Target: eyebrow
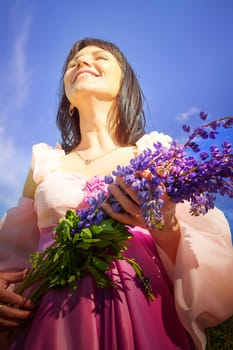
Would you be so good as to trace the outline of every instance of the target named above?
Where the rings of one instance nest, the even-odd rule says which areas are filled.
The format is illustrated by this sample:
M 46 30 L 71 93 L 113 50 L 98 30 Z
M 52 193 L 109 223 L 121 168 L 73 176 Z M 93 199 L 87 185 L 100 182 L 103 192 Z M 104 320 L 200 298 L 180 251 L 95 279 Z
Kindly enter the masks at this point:
M 99 53 L 103 53 L 110 54 L 110 52 L 106 50 L 102 49 L 97 49 L 99 50 L 96 50 L 92 52 L 91 51 L 91 55 L 95 55 Z M 84 55 L 84 54 L 79 55 L 77 52 L 77 55 L 74 56 L 71 61 L 75 60 L 75 61 Z

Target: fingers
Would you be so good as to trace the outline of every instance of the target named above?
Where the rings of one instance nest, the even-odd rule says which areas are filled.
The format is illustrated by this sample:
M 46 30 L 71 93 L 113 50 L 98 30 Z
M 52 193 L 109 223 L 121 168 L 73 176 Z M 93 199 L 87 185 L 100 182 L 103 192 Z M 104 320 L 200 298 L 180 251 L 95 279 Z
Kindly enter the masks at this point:
M 139 222 L 136 217 L 133 216 L 126 213 L 115 212 L 108 203 L 103 203 L 102 206 L 105 211 L 109 216 L 118 221 L 124 224 L 129 225 L 139 225 Z
M 169 197 L 167 193 L 165 192 L 162 198 L 164 201 L 163 209 L 164 211 L 174 209 L 176 206 L 175 202 L 172 201 Z
M 125 213 L 119 212 L 115 212 L 111 207 L 111 206 L 105 203 L 102 208 L 107 212 L 107 214 L 116 220 L 121 222 L 125 224 L 141 226 L 146 228 L 148 224 L 147 225 L 145 219 L 143 216 L 140 206 L 139 206 L 141 202 L 138 197 L 136 191 L 134 191 L 130 185 L 126 185 L 122 177 L 117 177 L 116 182 L 118 183 L 109 185 L 109 189 L 111 193 L 116 199 L 120 204 L 123 209 L 124 209 Z M 171 223 L 175 214 L 175 208 L 176 206 L 174 202 L 172 202 L 166 192 L 165 192 L 162 198 L 165 203 L 161 209 L 164 221 L 164 226 L 170 226 Z
M 144 219 L 142 215 L 141 211 L 139 207 L 139 200 L 136 194 L 131 187 L 126 185 L 121 177 L 117 177 L 117 184 L 109 185 L 109 189 L 111 193 L 121 205 L 125 212 L 123 213 L 114 211 L 110 205 L 104 202 L 102 206 L 106 213 L 110 216 L 116 220 L 125 224 L 132 225 L 136 226 L 137 225 L 144 227 L 145 225 Z
M 138 214 L 140 214 L 140 210 L 138 204 L 136 203 L 123 192 L 119 186 L 115 185 L 111 185 L 110 184 L 109 189 L 111 192 L 111 193 L 117 200 L 125 211 L 133 216 L 135 216 Z
M 0 303 L 11 305 L 17 305 L 17 306 L 26 308 L 31 309 L 34 307 L 33 303 L 28 299 L 6 288 L 12 283 L 23 281 L 28 271 L 28 269 L 24 270 L 19 272 L 0 272 Z
M 125 183 L 122 177 L 118 177 L 116 178 L 118 185 L 119 183 L 120 187 L 124 189 L 126 193 L 128 193 L 131 198 L 132 198 L 135 203 L 140 204 L 140 202 L 136 193 L 132 188 L 131 186 L 125 184 Z
M 26 310 L 21 309 L 9 306 L 4 304 L 0 304 L 0 326 L 9 327 L 14 327 L 19 325 L 24 321 L 29 318 L 33 315 L 32 311 Z
M 0 304 L 3 304 L 16 305 L 22 308 L 29 309 L 31 309 L 30 310 L 34 308 L 34 304 L 28 299 L 22 296 L 7 289 L 2 289 L 1 287 L 0 292 Z
M 17 272 L 0 272 L 0 286 L 2 286 L 4 284 L 8 286 L 10 283 L 14 283 L 22 281 L 25 277 L 28 271 L 28 269 L 25 269 L 25 270 Z
M 33 315 L 32 309 L 34 308 L 34 304 L 30 300 L 25 298 L 18 294 L 6 289 L 0 289 L 0 326 L 5 327 L 14 327 L 20 325 L 24 321 L 29 318 Z
M 28 299 L 16 293 L 15 293 L 8 289 L 6 289 L 10 284 L 22 281 L 25 277 L 28 270 L 24 270 L 20 272 L 0 272 L 0 326 L 5 327 L 14 327 L 20 324 L 26 319 L 32 316 L 32 310 L 34 307 L 33 303 Z
M 9 306 L 4 304 L 0 304 L 0 315 L 1 317 L 5 317 L 11 319 L 26 319 L 32 315 L 32 311 L 21 309 Z
M 26 268 L 25 270 L 18 272 L 0 272 L 0 326 L 5 327 L 14 327 L 20 325 L 24 321 L 29 318 L 33 316 L 32 309 L 34 308 L 34 304 L 28 299 L 18 294 L 13 292 L 7 288 L 10 284 L 22 281 L 25 277 L 28 271 Z

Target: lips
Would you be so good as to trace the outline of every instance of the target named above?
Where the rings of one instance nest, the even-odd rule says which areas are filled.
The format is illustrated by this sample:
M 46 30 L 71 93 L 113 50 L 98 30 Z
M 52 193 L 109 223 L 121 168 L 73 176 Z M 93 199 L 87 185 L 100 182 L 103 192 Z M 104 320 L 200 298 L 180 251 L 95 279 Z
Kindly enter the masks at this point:
M 83 70 L 78 70 L 74 76 L 72 80 L 72 84 L 73 83 L 79 78 L 83 76 L 90 76 L 99 77 L 100 75 L 99 73 L 91 70 L 88 70 L 84 69 L 86 70 L 81 69 Z

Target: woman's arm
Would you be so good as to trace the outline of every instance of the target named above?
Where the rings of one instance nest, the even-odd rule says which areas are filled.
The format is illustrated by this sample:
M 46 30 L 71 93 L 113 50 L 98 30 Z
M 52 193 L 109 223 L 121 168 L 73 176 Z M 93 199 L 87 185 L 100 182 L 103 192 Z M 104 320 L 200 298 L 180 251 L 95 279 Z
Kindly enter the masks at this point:
M 166 254 L 175 265 L 177 251 L 181 234 L 180 226 L 175 214 L 176 205 L 167 198 L 164 205 L 162 212 L 163 212 L 164 223 L 164 227 L 160 230 L 156 229 L 149 229 L 149 233 L 150 232 L 154 240 Z
M 0 283 L 0 329 L 11 327 L 15 327 L 19 325 L 24 321 L 32 316 L 33 303 L 28 299 L 16 293 L 14 293 L 10 285 L 23 281 L 28 270 L 16 271 L 25 267 L 28 259 L 28 254 L 36 248 L 39 235 L 36 218 L 33 206 L 33 201 L 36 185 L 33 179 L 31 170 L 30 170 L 26 179 L 23 191 L 23 198 L 21 198 L 17 207 L 10 209 L 0 221 L 0 240 L 1 244 L 0 255 Z M 22 257 L 22 251 L 26 257 Z
M 33 174 L 32 169 L 30 169 L 27 176 L 24 186 L 23 191 L 23 196 L 26 197 L 33 199 L 34 197 L 35 192 L 36 188 L 36 184 L 34 180 L 33 179 Z

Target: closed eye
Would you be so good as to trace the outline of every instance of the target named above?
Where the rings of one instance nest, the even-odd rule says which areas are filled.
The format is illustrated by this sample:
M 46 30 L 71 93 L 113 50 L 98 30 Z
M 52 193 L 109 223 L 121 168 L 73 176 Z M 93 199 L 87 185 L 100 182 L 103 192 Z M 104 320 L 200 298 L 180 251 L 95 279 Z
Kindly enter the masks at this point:
M 108 60 L 108 57 L 103 55 L 95 57 L 96 60 Z
M 72 61 L 74 62 L 71 62 L 68 64 L 66 69 L 68 69 L 72 68 L 76 66 L 76 62 Z

